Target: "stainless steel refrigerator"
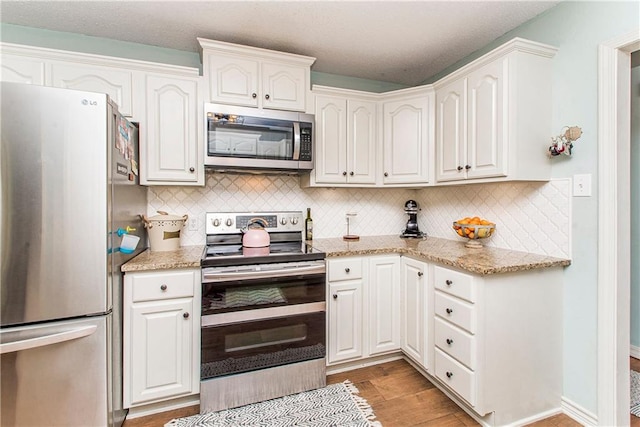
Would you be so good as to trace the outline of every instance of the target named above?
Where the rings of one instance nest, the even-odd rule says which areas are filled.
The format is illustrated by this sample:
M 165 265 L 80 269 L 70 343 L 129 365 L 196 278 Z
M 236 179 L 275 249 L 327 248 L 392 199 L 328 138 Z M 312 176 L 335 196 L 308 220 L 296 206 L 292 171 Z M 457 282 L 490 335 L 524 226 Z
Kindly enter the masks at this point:
M 120 426 L 126 414 L 122 404 L 122 282 L 121 265 L 146 248 L 146 233 L 138 215 L 147 212 L 147 189 L 138 185 L 137 128 L 118 113 L 117 106 L 104 94 L 2 82 L 0 88 L 0 205 L 0 255 L 1 263 L 0 290 L 1 426 Z M 120 251 L 121 236 L 127 231 L 140 237 L 137 248 L 129 255 Z

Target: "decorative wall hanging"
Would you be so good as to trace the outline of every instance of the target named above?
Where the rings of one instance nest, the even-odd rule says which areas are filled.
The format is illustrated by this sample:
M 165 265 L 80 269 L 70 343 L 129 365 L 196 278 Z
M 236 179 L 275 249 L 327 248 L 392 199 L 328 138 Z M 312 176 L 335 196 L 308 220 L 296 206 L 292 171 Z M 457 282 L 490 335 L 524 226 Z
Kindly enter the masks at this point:
M 575 126 L 570 127 L 563 127 L 564 133 L 562 134 L 551 138 L 552 142 L 549 148 L 549 156 L 557 156 L 563 154 L 570 156 L 572 154 L 573 142 L 580 138 L 582 134 L 582 128 Z

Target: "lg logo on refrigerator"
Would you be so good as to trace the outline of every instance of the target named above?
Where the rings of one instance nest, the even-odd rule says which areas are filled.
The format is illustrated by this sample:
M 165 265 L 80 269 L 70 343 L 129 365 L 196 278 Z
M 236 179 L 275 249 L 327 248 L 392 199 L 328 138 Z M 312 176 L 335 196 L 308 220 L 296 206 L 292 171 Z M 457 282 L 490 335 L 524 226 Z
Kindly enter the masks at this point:
M 97 101 L 93 101 L 85 99 L 83 99 L 82 102 L 83 105 L 88 105 L 95 106 L 97 105 Z

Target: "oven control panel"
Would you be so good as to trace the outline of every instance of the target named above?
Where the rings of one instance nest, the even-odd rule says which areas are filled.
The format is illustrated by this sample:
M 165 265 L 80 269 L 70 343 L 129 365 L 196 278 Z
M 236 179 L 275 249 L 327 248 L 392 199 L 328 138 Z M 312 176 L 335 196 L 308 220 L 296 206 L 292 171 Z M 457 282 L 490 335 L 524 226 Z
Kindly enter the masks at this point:
M 206 223 L 206 234 L 230 234 L 239 233 L 251 223 L 256 221 L 266 225 L 265 229 L 269 232 L 296 231 L 304 231 L 304 220 L 302 211 L 280 211 L 278 212 L 214 212 L 206 213 L 205 219 Z

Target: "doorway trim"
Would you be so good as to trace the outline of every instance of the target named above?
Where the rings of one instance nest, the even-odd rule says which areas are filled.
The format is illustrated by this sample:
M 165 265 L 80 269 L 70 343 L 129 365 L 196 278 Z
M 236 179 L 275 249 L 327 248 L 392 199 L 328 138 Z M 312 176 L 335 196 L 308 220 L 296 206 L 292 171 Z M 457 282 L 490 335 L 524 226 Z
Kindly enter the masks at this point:
M 597 383 L 598 407 L 598 424 L 603 426 L 616 425 L 629 425 L 629 394 L 630 306 L 629 302 L 630 290 L 630 241 L 628 235 L 628 226 L 630 222 L 629 180 L 630 128 L 630 53 L 640 48 L 640 28 L 599 45 L 598 66 L 598 194 L 598 331 L 597 335 L 598 361 Z

